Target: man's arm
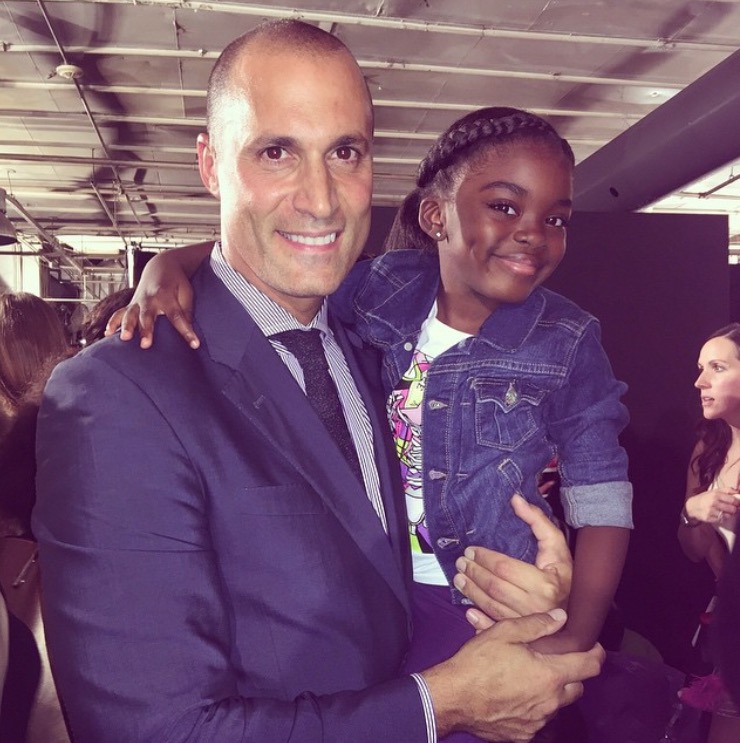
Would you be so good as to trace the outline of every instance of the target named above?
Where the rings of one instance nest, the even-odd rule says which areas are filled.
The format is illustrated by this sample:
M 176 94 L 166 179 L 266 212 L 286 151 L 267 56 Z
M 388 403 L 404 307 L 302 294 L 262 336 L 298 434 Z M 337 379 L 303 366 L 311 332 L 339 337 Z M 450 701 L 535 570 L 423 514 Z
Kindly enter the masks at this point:
M 584 653 L 569 653 L 561 655 L 543 655 L 531 649 L 532 643 L 556 632 L 563 626 L 566 616 L 564 610 L 556 609 L 549 614 L 537 614 L 517 619 L 504 620 L 485 630 L 469 641 L 452 658 L 424 672 L 434 704 L 438 735 L 443 736 L 454 731 L 464 730 L 490 741 L 528 741 L 555 713 L 559 707 L 570 704 L 582 695 L 582 680 L 598 675 L 605 655 L 599 645 Z

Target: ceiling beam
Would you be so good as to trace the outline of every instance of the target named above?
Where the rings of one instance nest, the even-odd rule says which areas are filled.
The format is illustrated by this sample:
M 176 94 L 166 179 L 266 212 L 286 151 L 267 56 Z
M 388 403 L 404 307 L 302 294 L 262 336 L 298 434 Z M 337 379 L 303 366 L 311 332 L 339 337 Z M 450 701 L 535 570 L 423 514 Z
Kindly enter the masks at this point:
M 681 82 L 653 81 L 642 78 L 628 78 L 597 75 L 580 75 L 557 72 L 542 72 L 513 70 L 406 62 L 402 59 L 386 60 L 368 60 L 358 59 L 357 62 L 362 69 L 375 70 L 395 70 L 428 73 L 546 81 L 562 83 L 668 89 L 680 90 L 683 86 Z M 110 46 L 91 47 L 77 46 L 65 46 L 65 52 L 84 68 L 82 57 L 90 55 L 157 58 L 202 59 L 214 62 L 219 56 L 218 52 L 208 52 L 200 50 Z M 54 45 L 42 44 L 19 44 L 8 41 L 1 50 L 5 53 L 47 54 L 56 52 Z
M 730 51 L 737 47 L 730 44 L 679 41 L 663 38 L 633 38 L 627 37 L 494 28 L 481 24 L 464 24 L 433 21 L 424 21 L 378 15 L 358 14 L 279 7 L 272 4 L 255 4 L 238 2 L 187 0 L 44 0 L 49 3 L 82 5 L 86 4 L 103 5 L 131 5 L 150 6 L 183 11 L 221 13 L 227 15 L 253 16 L 261 20 L 269 18 L 296 18 L 307 22 L 354 25 L 390 30 L 473 36 L 481 38 L 500 38 L 549 42 L 558 41 L 569 44 L 597 44 L 655 50 Z
M 575 171 L 574 208 L 583 211 L 634 211 L 645 207 L 740 157 L 740 49 L 686 88 L 577 165 Z

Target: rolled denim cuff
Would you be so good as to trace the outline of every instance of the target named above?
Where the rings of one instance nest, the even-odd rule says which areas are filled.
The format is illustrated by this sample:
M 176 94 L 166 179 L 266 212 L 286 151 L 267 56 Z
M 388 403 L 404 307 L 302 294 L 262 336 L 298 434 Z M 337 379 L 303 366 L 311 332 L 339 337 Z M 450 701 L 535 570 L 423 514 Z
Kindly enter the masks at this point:
M 632 509 L 632 484 L 626 481 L 609 482 L 565 487 L 561 488 L 561 498 L 566 522 L 573 528 L 579 528 L 587 526 L 611 526 L 633 528 Z

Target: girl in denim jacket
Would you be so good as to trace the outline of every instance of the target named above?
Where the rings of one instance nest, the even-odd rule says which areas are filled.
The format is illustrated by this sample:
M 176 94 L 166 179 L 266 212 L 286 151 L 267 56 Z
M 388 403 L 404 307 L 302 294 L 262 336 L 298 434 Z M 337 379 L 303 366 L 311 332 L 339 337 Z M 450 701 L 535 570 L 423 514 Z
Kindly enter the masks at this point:
M 442 134 L 420 165 L 416 186 L 399 211 L 382 257 L 358 264 L 332 300 L 334 310 L 364 339 L 384 351 L 383 378 L 389 394 L 387 408 L 403 472 L 413 554 L 417 613 L 410 665 L 416 671 L 448 652 L 440 638 L 451 635 L 463 642 L 469 632 L 449 608 L 456 563 L 469 545 L 478 544 L 533 562 L 537 548 L 530 529 L 512 513 L 509 502 L 515 492 L 549 512 L 550 508 L 537 489 L 537 475 L 557 455 L 565 520 L 576 531 L 574 572 L 567 627 L 557 635 L 540 641 L 539 647 L 552 652 L 587 649 L 597 640 L 621 575 L 632 521 L 626 454 L 617 440 L 629 417 L 619 398 L 627 387 L 616 381 L 601 344 L 598 321 L 563 297 L 540 286 L 562 260 L 571 210 L 573 154 L 569 145 L 542 118 L 511 108 L 486 108 L 463 117 Z
M 562 260 L 572 205 L 573 152 L 569 146 L 544 119 L 514 108 L 485 108 L 463 117 L 442 134 L 420 165 L 416 190 L 404 201 L 382 256 L 358 264 L 332 300 L 332 309 L 366 341 L 383 350 L 388 413 L 403 471 L 414 565 L 415 605 L 414 639 L 407 670 L 421 670 L 450 656 L 472 633 L 456 588 L 455 566 L 466 564 L 465 549 L 476 543 L 534 563 L 537 545 L 529 527 L 513 513 L 510 502 L 515 493 L 551 513 L 537 486 L 537 475 L 557 455 L 565 519 L 577 531 L 568 623 L 559 634 L 539 640 L 536 647 L 548 653 L 587 649 L 597 640 L 621 576 L 632 520 L 626 455 L 617 440 L 629 417 L 620 400 L 626 386 L 616 381 L 601 345 L 598 321 L 565 298 L 540 286 Z M 446 741 L 476 740 L 469 735 L 453 734 Z

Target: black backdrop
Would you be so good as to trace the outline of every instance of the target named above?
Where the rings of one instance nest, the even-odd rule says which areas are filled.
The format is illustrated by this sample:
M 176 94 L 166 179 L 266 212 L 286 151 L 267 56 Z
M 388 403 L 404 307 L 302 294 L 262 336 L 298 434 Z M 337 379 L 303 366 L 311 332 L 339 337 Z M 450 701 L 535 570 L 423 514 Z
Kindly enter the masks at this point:
M 621 439 L 630 456 L 630 474 L 635 493 L 634 507 L 635 525 L 626 568 L 617 599 L 626 625 L 651 640 L 669 664 L 689 670 L 698 662 L 689 645 L 700 614 L 712 593 L 713 580 L 707 567 L 690 563 L 680 550 L 675 535 L 684 493 L 686 471 L 700 409 L 694 384 L 697 354 L 706 336 L 730 320 L 730 272 L 727 259 L 728 224 L 725 216 L 648 214 L 579 213 L 570 224 L 567 257 L 546 285 L 567 296 L 601 319 L 604 344 L 617 376 L 630 386 L 624 400 L 631 413 L 631 422 Z M 368 252 L 377 252 L 394 214 L 394 209 L 375 208 Z M 740 319 L 740 306 L 734 316 Z

